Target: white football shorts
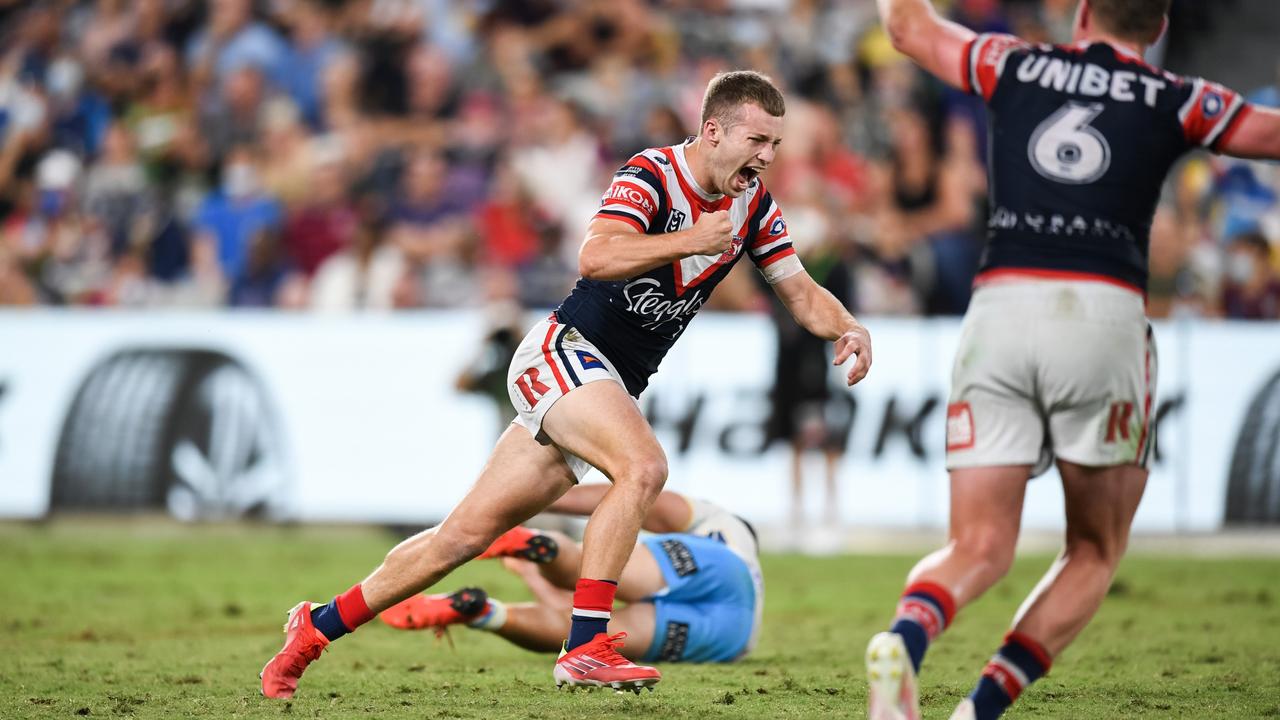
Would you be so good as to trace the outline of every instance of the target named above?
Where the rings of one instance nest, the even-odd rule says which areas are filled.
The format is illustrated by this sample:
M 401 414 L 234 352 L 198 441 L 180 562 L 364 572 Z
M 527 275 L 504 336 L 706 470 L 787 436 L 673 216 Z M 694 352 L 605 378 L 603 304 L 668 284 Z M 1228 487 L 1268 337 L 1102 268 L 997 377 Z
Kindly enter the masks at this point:
M 602 354 L 575 329 L 558 322 L 553 314 L 532 328 L 516 350 L 508 370 L 508 393 L 517 415 L 514 422 L 524 427 L 542 444 L 552 444 L 540 427 L 546 412 L 562 397 L 578 387 L 595 381 L 614 381 L 625 390 L 625 384 L 608 359 Z M 560 449 L 577 479 L 581 480 L 592 467 L 585 461 L 572 453 Z
M 1055 458 L 1094 467 L 1136 464 L 1148 468 L 1152 452 L 1152 422 L 1157 366 L 1154 338 L 1146 317 L 1143 297 L 1135 291 L 1103 282 L 1070 280 L 1006 280 L 978 286 L 964 319 L 953 370 L 946 429 L 948 469 L 1032 464 L 1034 476 L 1047 470 Z

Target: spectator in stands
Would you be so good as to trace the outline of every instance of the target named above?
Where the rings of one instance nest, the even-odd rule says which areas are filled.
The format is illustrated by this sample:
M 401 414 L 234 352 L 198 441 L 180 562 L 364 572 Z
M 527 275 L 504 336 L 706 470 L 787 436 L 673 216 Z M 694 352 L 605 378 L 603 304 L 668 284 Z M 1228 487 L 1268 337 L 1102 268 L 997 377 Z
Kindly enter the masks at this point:
M 150 227 L 142 226 L 156 200 L 151 197 L 143 169 L 137 159 L 132 137 L 123 125 L 115 124 L 107 130 L 102 156 L 87 172 L 84 184 L 83 203 L 87 217 L 106 232 L 110 240 L 113 255 L 121 256 L 133 245 L 145 245 L 149 240 Z
M 82 165 L 73 153 L 64 149 L 54 149 L 41 159 L 36 170 L 37 205 L 35 213 L 27 219 L 23 231 L 24 241 L 38 269 L 37 283 L 48 300 L 56 304 L 97 303 L 99 294 L 111 276 L 113 262 L 110 237 L 87 221 L 80 209 L 82 189 Z
M 28 306 L 36 304 L 39 299 L 33 285 L 24 273 L 20 260 L 15 252 L 5 243 L 0 243 L 0 306 Z
M 266 96 L 263 74 L 258 67 L 246 64 L 229 71 L 225 80 L 210 100 L 206 101 L 200 116 L 200 131 L 215 161 L 222 159 L 234 145 L 256 145 L 261 138 L 263 109 Z
M 300 0 L 291 4 L 287 20 L 291 30 L 291 43 L 287 50 L 287 71 L 285 88 L 299 110 L 302 122 L 313 130 L 323 130 L 324 75 L 331 64 L 352 51 L 333 31 L 335 10 L 321 0 Z
M 1280 320 L 1280 277 L 1272 262 L 1272 247 L 1260 232 L 1254 231 L 1238 235 L 1231 239 L 1227 246 L 1226 274 L 1228 280 L 1224 283 L 1222 302 L 1223 313 L 1227 318 L 1254 320 Z
M 257 228 L 250 236 L 243 268 L 232 280 L 228 297 L 228 304 L 234 307 L 267 308 L 278 306 L 287 306 L 291 304 L 283 298 L 289 279 L 290 268 L 282 247 L 278 227 L 264 225 Z
M 488 198 L 476 211 L 475 220 L 485 263 L 507 267 L 517 267 L 526 265 L 533 261 L 539 249 L 539 233 L 548 224 L 544 216 L 534 205 L 531 194 L 524 187 L 508 162 L 503 161 L 498 166 Z
M 219 272 L 229 285 L 236 283 L 245 273 L 254 239 L 264 230 L 277 230 L 282 222 L 282 209 L 277 201 L 263 193 L 260 185 L 254 150 L 248 146 L 239 146 L 230 151 L 222 168 L 220 189 L 206 198 L 196 213 L 194 224 L 196 234 L 195 243 L 211 246 L 218 263 Z
M 1150 232 L 1148 297 L 1147 310 L 1149 316 L 1155 318 L 1167 318 L 1173 315 L 1179 303 L 1190 298 L 1194 290 L 1194 276 L 1189 265 L 1189 254 L 1193 240 L 1183 227 L 1178 226 L 1175 213 L 1171 208 L 1163 207 L 1156 212 Z
M 288 88 L 289 54 L 285 41 L 268 25 L 254 19 L 251 0 L 219 0 L 209 4 L 208 24 L 192 38 L 186 48 L 187 63 L 199 87 L 217 86 L 228 79 L 233 73 L 246 67 L 256 67 L 275 88 Z
M 391 304 L 449 306 L 476 302 L 487 265 L 515 268 L 522 301 L 555 303 L 574 276 L 582 232 L 610 172 L 637 148 L 679 143 L 698 116 L 704 83 L 714 71 L 745 65 L 771 72 L 788 88 L 788 142 L 766 181 L 780 200 L 818 178 L 825 196 L 813 206 L 840 235 L 862 312 L 957 313 L 967 299 L 973 252 L 982 242 L 981 212 L 983 135 L 960 132 L 957 115 L 977 128 L 981 100 L 943 91 L 898 57 L 874 23 L 874 1 L 655 3 L 640 0 L 484 3 L 417 0 L 263 2 L 259 0 L 84 0 L 0 6 L 0 230 L 10 277 L 18 266 L 41 302 L 209 305 L 234 294 L 238 303 L 317 304 L 291 257 L 314 273 L 328 257 L 346 284 L 397 252 L 408 269 Z M 1215 313 L 1223 295 L 1223 239 L 1255 225 L 1274 236 L 1280 229 L 1280 169 L 1192 160 L 1183 175 L 1200 189 L 1175 203 L 1180 243 L 1153 250 L 1153 291 L 1180 312 Z M 1060 42 L 1079 0 L 949 0 L 951 16 L 980 30 L 1015 29 L 1033 38 Z M 57 193 L 37 192 L 36 165 L 53 149 L 65 149 L 82 170 L 66 193 L 81 199 L 51 215 Z M 312 181 L 315 150 L 336 144 L 345 149 L 339 201 L 316 198 Z M 386 222 L 344 229 L 355 191 L 381 198 Z M 279 260 L 252 241 L 270 227 L 289 267 L 271 299 L 264 271 Z M 1203 2 L 1176 2 L 1171 33 L 1189 33 L 1213 18 Z M 1257 104 L 1280 104 L 1277 84 L 1252 95 Z M 256 286 L 239 274 L 253 263 Z
M 290 213 L 285 223 L 283 241 L 284 247 L 293 266 L 308 278 L 313 276 L 322 263 L 336 253 L 353 246 L 357 237 L 359 226 L 356 210 L 352 202 L 347 175 L 345 149 L 337 138 L 326 136 L 312 141 L 310 182 L 301 205 Z
M 167 195 L 179 194 L 182 188 L 201 188 L 194 191 L 202 193 L 200 174 L 206 162 L 207 146 L 195 128 L 195 115 L 179 56 L 168 46 L 158 46 L 148 51 L 142 61 L 138 97 L 127 105 L 123 117 L 123 122 L 133 137 L 149 182 L 161 193 Z
M 324 311 L 391 310 L 413 300 L 412 296 L 406 296 L 405 286 L 408 268 L 400 248 L 387 240 L 385 213 L 374 198 L 367 197 L 358 202 L 359 214 L 352 245 L 326 259 L 317 269 L 310 291 L 310 308 Z

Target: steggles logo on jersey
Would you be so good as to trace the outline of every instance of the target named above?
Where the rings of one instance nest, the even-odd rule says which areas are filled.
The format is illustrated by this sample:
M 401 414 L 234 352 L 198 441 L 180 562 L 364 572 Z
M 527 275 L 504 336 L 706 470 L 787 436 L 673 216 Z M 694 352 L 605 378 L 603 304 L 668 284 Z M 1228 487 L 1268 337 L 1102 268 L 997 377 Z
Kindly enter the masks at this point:
M 662 295 L 659 281 L 652 278 L 640 278 L 623 287 L 623 295 L 627 302 L 627 310 L 638 315 L 650 325 L 654 325 L 695 314 L 706 301 L 700 290 L 687 297 L 676 300 L 667 299 Z

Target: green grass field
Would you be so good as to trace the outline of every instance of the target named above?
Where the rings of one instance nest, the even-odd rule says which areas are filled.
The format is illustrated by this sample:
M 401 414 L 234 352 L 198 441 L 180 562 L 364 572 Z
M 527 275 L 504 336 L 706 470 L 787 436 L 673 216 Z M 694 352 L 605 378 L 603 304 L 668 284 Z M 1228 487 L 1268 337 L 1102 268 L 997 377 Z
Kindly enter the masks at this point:
M 402 633 L 375 623 L 338 643 L 309 670 L 294 701 L 267 701 L 258 694 L 256 672 L 279 647 L 284 613 L 299 599 L 327 600 L 374 566 L 396 538 L 378 530 L 239 527 L 187 527 L 158 522 L 65 521 L 42 525 L 0 524 L 0 608 L 0 718 L 56 717 L 213 718 L 600 718 L 853 718 L 864 713 L 863 649 L 867 638 L 885 625 L 913 556 L 766 557 L 766 623 L 759 649 L 743 663 L 724 666 L 663 665 L 664 680 L 655 694 L 557 693 L 550 679 L 551 659 L 510 647 L 495 637 L 464 629 L 454 630 L 455 650 L 426 633 Z M 1280 718 L 1280 560 L 1214 560 L 1137 556 L 1126 559 L 1111 597 L 1079 642 L 1059 658 L 1051 675 L 1028 691 L 1007 718 Z M 965 612 L 931 653 L 923 680 L 926 717 L 945 719 L 994 649 L 1018 604 L 1050 559 L 1043 556 L 1022 559 L 1007 580 Z M 492 563 L 473 563 L 445 581 L 442 590 L 475 583 L 508 600 L 525 597 L 517 581 Z

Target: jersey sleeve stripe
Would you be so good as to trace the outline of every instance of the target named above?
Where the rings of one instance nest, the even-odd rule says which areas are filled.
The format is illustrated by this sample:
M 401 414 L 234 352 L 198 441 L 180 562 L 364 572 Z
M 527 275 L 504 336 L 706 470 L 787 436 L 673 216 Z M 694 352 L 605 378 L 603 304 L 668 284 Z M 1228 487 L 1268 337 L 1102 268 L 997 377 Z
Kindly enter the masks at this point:
M 596 216 L 606 219 L 623 221 L 636 229 L 638 232 L 645 233 L 647 229 L 639 220 L 629 215 L 610 208 L 603 208 L 597 212 Z
M 1205 139 L 1203 144 L 1207 147 L 1213 148 L 1217 140 L 1224 132 L 1229 127 L 1234 123 L 1245 104 L 1242 98 L 1236 95 L 1228 111 L 1225 113 L 1223 118 L 1209 135 Z
M 641 209 L 629 203 L 614 201 L 610 201 L 603 205 L 601 209 L 617 213 L 624 213 L 632 217 L 644 225 L 648 225 L 650 221 L 650 217 Z
M 982 44 L 986 37 L 985 35 L 977 35 L 969 43 L 965 53 L 966 63 L 964 77 L 965 84 L 964 91 L 970 94 L 977 94 L 980 88 L 977 75 L 978 57 Z
M 768 268 L 768 266 L 788 258 L 795 258 L 796 254 L 795 247 L 788 246 L 770 256 L 759 262 L 760 268 Z
M 768 225 L 763 222 L 764 218 L 780 212 L 780 208 L 766 189 L 761 185 L 758 192 L 752 199 L 748 214 L 748 228 L 755 228 L 748 246 L 754 246 L 766 238 Z
M 789 253 L 794 253 L 794 246 L 789 242 L 789 238 L 784 238 L 773 245 L 766 251 L 753 256 L 753 260 L 759 265 L 763 267 L 773 262 L 779 257 L 784 256 Z
M 791 244 L 789 234 L 784 234 L 774 239 L 773 241 L 751 250 L 752 257 L 758 260 L 768 256 L 782 246 L 788 246 Z
M 1215 144 L 1210 149 L 1216 152 L 1221 148 L 1229 144 L 1238 129 L 1243 125 L 1243 121 L 1251 114 L 1252 108 L 1249 103 L 1245 102 L 1232 118 L 1228 121 L 1227 126 Z
M 1188 99 L 1181 108 L 1178 114 L 1179 120 L 1185 127 L 1192 111 L 1200 101 L 1204 84 L 1203 79 L 1194 79 L 1192 91 Z
M 771 235 L 770 231 L 773 224 L 777 219 L 781 218 L 781 209 L 774 203 L 771 207 L 771 212 L 761 224 L 754 240 L 751 246 L 752 251 L 756 252 L 762 247 L 770 243 L 779 237 L 786 236 L 785 227 L 781 235 Z

